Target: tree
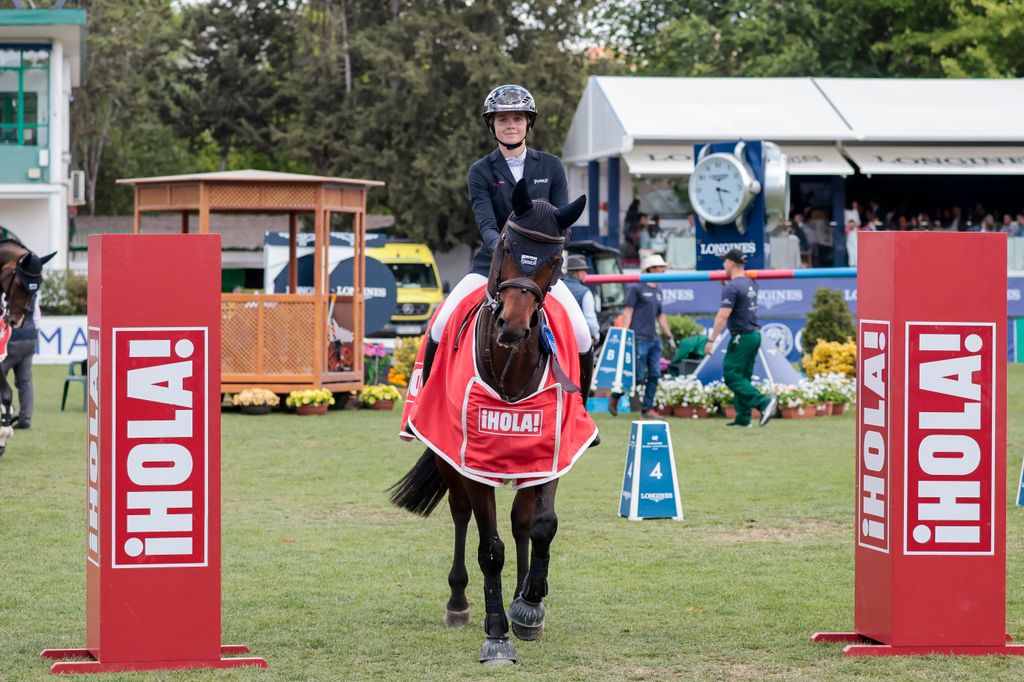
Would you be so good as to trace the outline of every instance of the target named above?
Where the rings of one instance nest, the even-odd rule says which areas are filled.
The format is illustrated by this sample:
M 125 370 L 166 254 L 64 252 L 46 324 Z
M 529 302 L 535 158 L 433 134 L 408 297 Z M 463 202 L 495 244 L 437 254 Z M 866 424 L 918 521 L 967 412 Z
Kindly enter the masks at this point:
M 212 0 L 208 3 L 186 4 L 182 11 L 184 40 L 182 60 L 169 85 L 162 112 L 164 119 L 196 149 L 212 138 L 219 151 L 222 170 L 226 168 L 231 149 L 247 148 L 273 157 L 283 150 L 277 143 L 282 128 L 291 116 L 293 105 L 283 84 L 298 35 L 295 29 L 295 13 L 289 0 L 267 0 L 239 3 L 234 0 Z
M 894 38 L 915 31 L 929 31 L 952 25 L 951 0 L 863 0 L 854 4 L 843 0 L 818 0 L 793 2 L 780 0 L 655 0 L 646 4 L 610 3 L 598 19 L 599 31 L 637 65 L 638 72 L 647 75 L 698 76 L 831 76 L 854 77 L 941 76 L 940 60 L 925 48 L 905 44 Z
M 357 22 L 349 15 L 352 88 L 330 112 L 317 118 L 322 128 L 297 132 L 318 146 L 301 152 L 336 174 L 386 180 L 386 187 L 369 193 L 373 210 L 394 213 L 399 232 L 442 248 L 462 243 L 476 244 L 478 237 L 466 197 L 466 175 L 469 165 L 495 145 L 479 116 L 483 99 L 494 86 L 510 81 L 527 85 L 539 102 L 540 114 L 529 144 L 557 153 L 586 80 L 584 55 L 567 48 L 584 31 L 582 17 L 590 5 L 589 0 L 544 0 L 530 4 L 504 0 L 469 3 L 411 0 L 387 5 L 388 14 L 364 15 Z M 342 81 L 339 75 L 333 87 L 336 93 Z
M 112 0 L 92 0 L 84 3 L 88 22 L 82 70 L 83 78 L 71 108 L 71 133 L 75 162 L 85 171 L 87 203 L 90 213 L 95 214 L 97 205 L 97 186 L 110 143 L 122 126 L 142 126 L 145 121 L 155 121 L 154 102 L 154 85 L 165 80 L 160 74 L 169 67 L 174 55 L 177 22 L 169 0 L 139 0 L 129 3 Z
M 816 290 L 814 304 L 803 330 L 802 341 L 803 348 L 809 352 L 814 349 L 819 340 L 840 342 L 844 342 L 855 337 L 855 325 L 850 311 L 840 290 L 822 287 Z

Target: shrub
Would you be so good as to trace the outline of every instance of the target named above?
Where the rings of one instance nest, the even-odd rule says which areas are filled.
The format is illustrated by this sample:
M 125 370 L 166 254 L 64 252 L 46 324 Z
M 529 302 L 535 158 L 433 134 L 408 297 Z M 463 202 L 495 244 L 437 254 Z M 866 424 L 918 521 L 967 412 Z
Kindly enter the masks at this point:
M 803 331 L 803 340 L 804 348 L 815 348 L 819 340 L 842 342 L 855 337 L 855 327 L 853 318 L 840 290 L 825 288 L 818 288 L 816 292 L 813 307 Z
M 247 406 L 268 405 L 275 407 L 279 404 L 280 400 L 278 396 L 269 390 L 261 388 L 245 389 L 241 392 L 233 395 L 231 400 L 233 405 L 238 406 Z
M 401 393 L 394 386 L 383 384 L 372 385 L 366 387 L 360 392 L 359 399 L 363 405 L 371 406 L 378 401 L 389 400 L 396 401 L 401 399 Z
M 423 337 L 399 337 L 396 342 L 391 361 L 391 374 L 389 374 L 389 380 L 399 385 L 406 385 L 413 369 Z M 401 378 L 405 383 L 394 380 L 392 376 Z
M 826 374 L 837 373 L 849 378 L 855 377 L 856 371 L 856 344 L 851 340 L 841 342 L 819 340 L 812 352 L 803 356 L 802 364 L 807 375 L 812 378 Z
M 671 314 L 666 316 L 673 338 L 677 340 L 693 336 L 704 335 L 707 331 L 699 324 L 692 317 L 678 314 Z
M 49 315 L 87 315 L 88 280 L 85 276 L 66 271 L 54 271 L 46 274 L 40 290 L 38 303 L 42 314 Z

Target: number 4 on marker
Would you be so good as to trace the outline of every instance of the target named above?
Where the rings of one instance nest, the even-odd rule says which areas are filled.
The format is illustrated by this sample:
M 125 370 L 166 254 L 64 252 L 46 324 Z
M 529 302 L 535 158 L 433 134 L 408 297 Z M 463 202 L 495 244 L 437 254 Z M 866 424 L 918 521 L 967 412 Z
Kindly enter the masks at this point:
M 661 464 L 659 461 L 649 475 L 652 477 L 660 480 L 663 475 L 661 471 Z

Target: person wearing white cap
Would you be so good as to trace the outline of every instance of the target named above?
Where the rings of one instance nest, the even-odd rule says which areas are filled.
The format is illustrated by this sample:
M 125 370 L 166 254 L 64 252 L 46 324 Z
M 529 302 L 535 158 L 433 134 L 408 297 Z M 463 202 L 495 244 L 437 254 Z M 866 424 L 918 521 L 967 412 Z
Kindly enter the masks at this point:
M 662 310 L 661 288 L 654 282 L 631 284 L 626 293 L 622 327 L 632 329 L 635 333 L 637 382 L 644 375 L 645 387 L 642 405 L 642 416 L 646 418 L 658 418 L 658 414 L 654 409 L 654 400 L 660 374 L 660 362 L 662 355 L 662 343 L 659 337 L 659 329 L 666 337 L 671 348 L 674 343 L 667 319 Z M 667 268 L 665 260 L 657 253 L 642 258 L 641 268 L 644 273 L 664 272 Z M 617 404 L 621 394 L 613 394 L 609 404 L 609 411 L 612 416 L 617 416 Z

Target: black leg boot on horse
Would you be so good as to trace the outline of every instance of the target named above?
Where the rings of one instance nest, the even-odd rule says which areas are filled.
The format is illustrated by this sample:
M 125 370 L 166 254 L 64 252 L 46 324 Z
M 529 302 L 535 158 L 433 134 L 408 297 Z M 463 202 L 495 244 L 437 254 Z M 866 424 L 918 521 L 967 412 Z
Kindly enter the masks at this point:
M 544 629 L 545 610 L 542 602 L 548 591 L 547 578 L 551 543 L 557 531 L 558 522 L 554 507 L 554 502 L 558 479 L 538 487 L 529 532 L 531 548 L 529 569 L 520 586 L 519 593 L 510 606 L 508 614 L 513 634 L 519 639 L 528 641 L 539 639 Z

